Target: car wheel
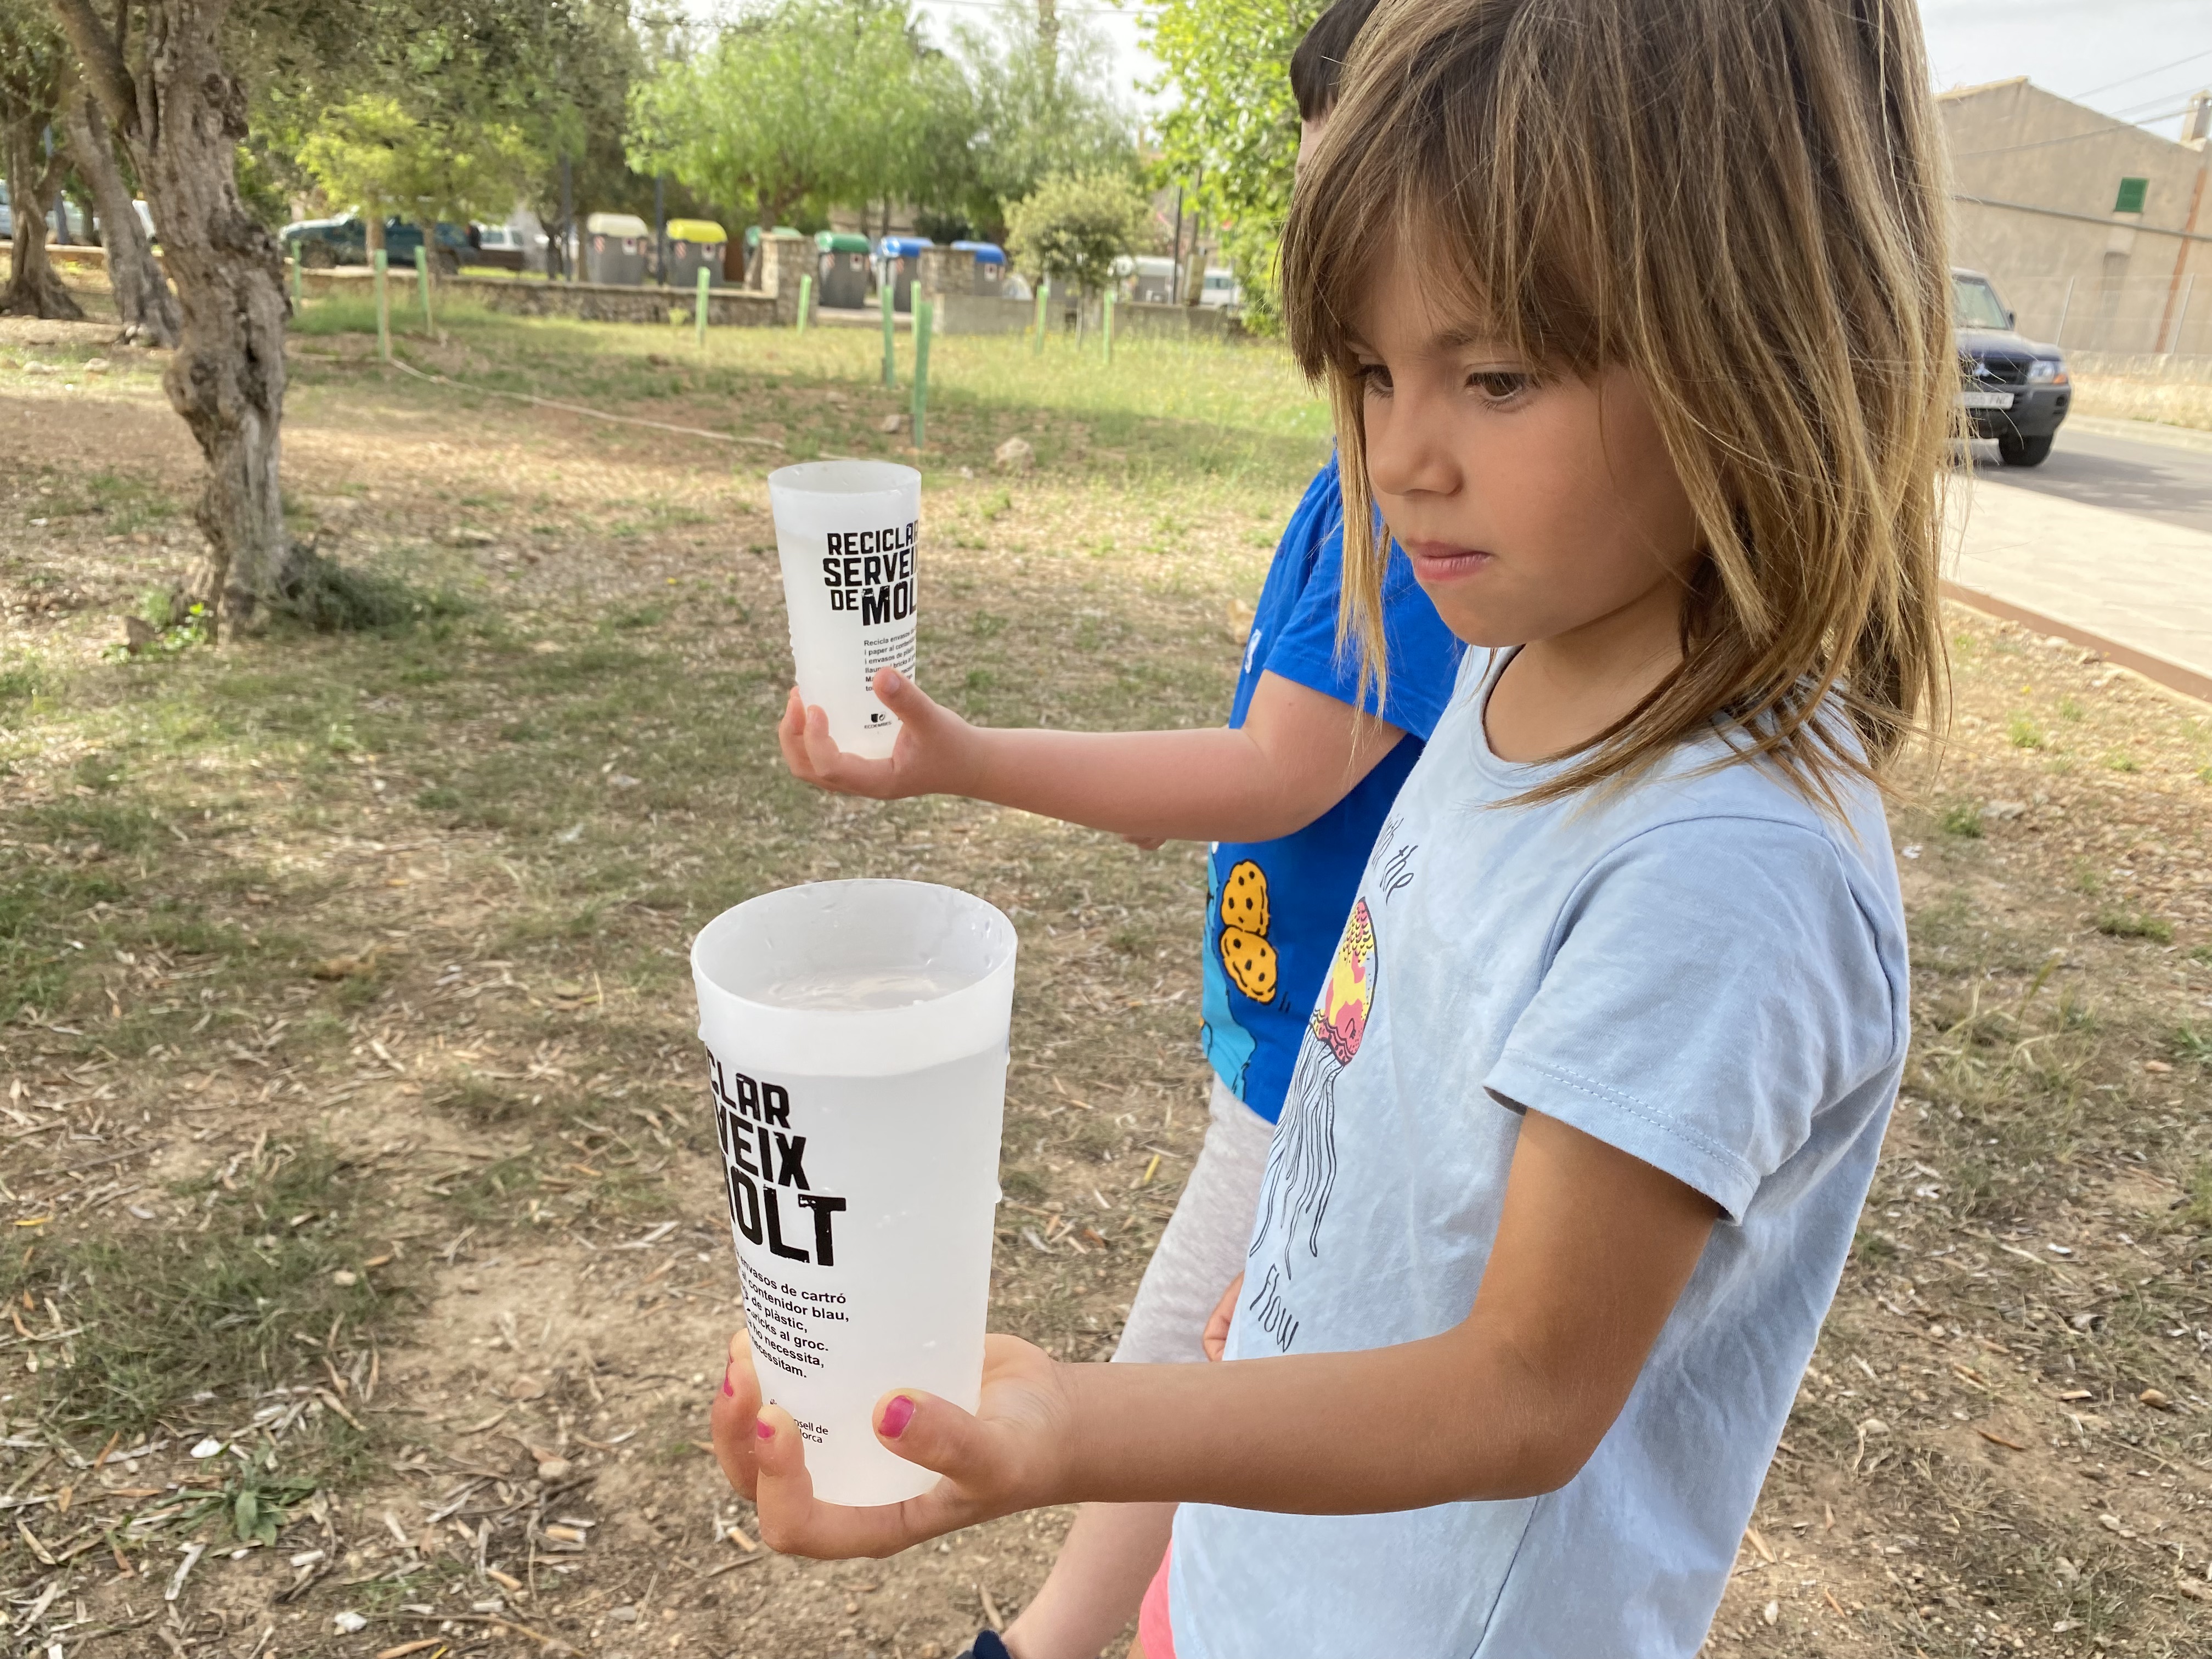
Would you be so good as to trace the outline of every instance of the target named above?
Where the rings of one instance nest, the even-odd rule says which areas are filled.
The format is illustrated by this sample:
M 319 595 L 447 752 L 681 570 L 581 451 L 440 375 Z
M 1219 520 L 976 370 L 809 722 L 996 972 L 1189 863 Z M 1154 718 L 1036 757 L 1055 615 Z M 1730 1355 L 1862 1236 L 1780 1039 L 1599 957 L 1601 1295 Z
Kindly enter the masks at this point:
M 327 243 L 310 241 L 301 244 L 301 255 L 302 265 L 311 269 L 328 269 L 335 267 L 337 263 L 336 250 Z
M 2049 455 L 2053 443 L 2053 434 L 2037 436 L 2001 436 L 1997 441 L 2001 460 L 2006 466 L 2031 467 L 2040 465 Z
M 434 273 L 443 279 L 457 276 L 461 270 L 461 260 L 453 250 L 439 248 L 433 253 L 431 262 Z

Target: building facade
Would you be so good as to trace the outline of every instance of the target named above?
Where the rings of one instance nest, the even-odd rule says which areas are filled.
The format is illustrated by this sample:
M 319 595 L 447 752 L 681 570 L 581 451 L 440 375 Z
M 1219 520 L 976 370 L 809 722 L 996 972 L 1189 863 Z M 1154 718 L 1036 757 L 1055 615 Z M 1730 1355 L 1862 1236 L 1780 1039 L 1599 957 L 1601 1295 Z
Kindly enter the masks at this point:
M 2024 77 L 1938 94 L 1948 139 L 1954 196 L 1954 261 L 1990 276 L 2028 337 L 2087 351 L 2212 355 L 2212 200 L 2207 200 L 2212 105 L 2203 93 L 2192 99 L 2181 143 L 2154 135 L 2036 88 Z

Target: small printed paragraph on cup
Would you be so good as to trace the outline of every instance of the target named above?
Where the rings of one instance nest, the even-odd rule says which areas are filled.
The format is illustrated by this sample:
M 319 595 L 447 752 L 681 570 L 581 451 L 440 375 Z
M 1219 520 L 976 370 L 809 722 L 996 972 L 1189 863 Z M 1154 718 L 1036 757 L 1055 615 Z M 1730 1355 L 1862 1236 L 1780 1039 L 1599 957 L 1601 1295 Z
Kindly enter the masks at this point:
M 1016 951 L 1013 925 L 995 907 L 954 889 L 894 879 L 817 883 L 763 894 L 720 915 L 695 939 L 692 957 L 716 1128 L 752 1352 L 763 1395 L 798 1420 L 816 1493 L 827 1501 L 861 1506 L 898 1502 L 927 1491 L 937 1477 L 884 1449 L 872 1434 L 872 1407 L 887 1389 L 921 1388 L 973 1411 L 979 1403 Z
M 884 461 L 842 460 L 804 463 L 778 469 L 768 477 L 797 678 L 804 702 L 825 710 L 832 738 L 848 753 L 876 759 L 890 756 L 899 721 L 872 694 L 874 675 L 887 665 L 912 678 L 915 662 L 915 556 L 921 477 L 915 469 Z

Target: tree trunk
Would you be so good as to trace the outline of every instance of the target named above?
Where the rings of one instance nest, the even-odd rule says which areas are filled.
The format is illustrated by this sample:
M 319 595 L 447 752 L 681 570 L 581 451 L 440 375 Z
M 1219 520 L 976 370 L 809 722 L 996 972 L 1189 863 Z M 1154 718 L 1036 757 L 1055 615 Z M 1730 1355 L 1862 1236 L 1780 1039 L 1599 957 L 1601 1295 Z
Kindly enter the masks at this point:
M 90 96 L 74 90 L 64 99 L 62 113 L 70 155 L 79 173 L 89 182 L 104 231 L 109 276 L 125 341 L 170 349 L 178 344 L 180 329 L 178 305 L 154 256 L 146 229 L 135 208 L 110 140 L 106 121 Z
M 179 345 L 163 378 L 171 401 L 201 447 L 208 473 L 195 518 L 207 541 L 207 562 L 191 576 L 192 596 L 208 604 L 220 627 L 251 631 L 295 584 L 300 555 L 286 535 L 280 490 L 281 423 L 287 378 L 283 335 L 289 311 L 276 240 L 246 210 L 236 188 L 236 149 L 247 132 L 245 89 L 223 64 L 220 44 L 228 0 L 148 0 L 118 13 L 142 22 L 131 53 L 87 0 L 54 0 L 55 9 L 114 128 L 127 146 L 159 229 L 180 314 Z
M 39 153 L 41 118 L 13 122 L 6 131 L 6 158 L 12 193 L 13 235 L 9 280 L 0 292 L 0 313 L 60 319 L 82 320 L 83 313 L 54 270 L 47 257 L 49 217 L 64 164 L 60 155 L 42 160 Z

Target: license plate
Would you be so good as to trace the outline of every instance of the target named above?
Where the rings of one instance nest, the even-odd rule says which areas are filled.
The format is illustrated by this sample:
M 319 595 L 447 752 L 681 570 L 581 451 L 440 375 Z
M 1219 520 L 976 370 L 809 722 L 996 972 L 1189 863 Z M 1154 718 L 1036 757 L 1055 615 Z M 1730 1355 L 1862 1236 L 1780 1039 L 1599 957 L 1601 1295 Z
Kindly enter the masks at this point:
M 1960 394 L 1961 407 L 1970 410 L 2008 410 L 2014 405 L 2014 393 L 2008 392 L 1967 391 Z

